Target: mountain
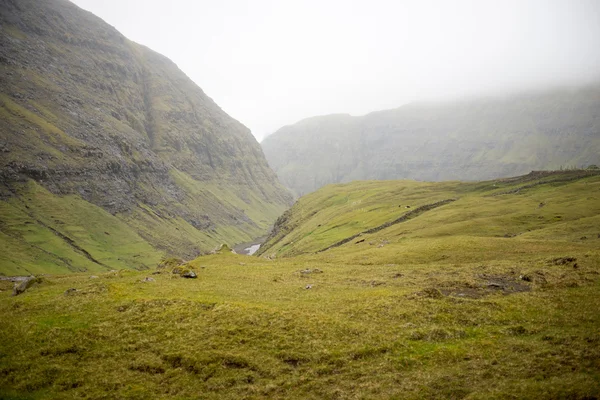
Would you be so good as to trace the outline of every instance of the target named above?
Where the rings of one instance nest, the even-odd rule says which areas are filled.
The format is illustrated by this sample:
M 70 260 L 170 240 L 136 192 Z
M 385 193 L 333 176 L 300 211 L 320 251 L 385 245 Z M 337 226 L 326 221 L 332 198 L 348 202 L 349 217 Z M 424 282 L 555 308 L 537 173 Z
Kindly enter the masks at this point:
M 0 273 L 19 274 L 44 271 L 59 272 L 129 268 L 146 268 L 167 255 L 191 258 L 224 242 L 231 244 L 247 241 L 266 233 L 277 216 L 290 205 L 291 198 L 268 165 L 260 147 L 247 128 L 229 116 L 169 59 L 128 39 L 97 17 L 64 0 L 5 0 L 0 3 L 0 249 Z
M 574 89 L 559 89 L 499 97 L 482 98 L 450 102 L 409 104 L 396 109 L 376 112 L 361 117 L 339 114 L 310 118 L 280 129 L 261 143 L 269 164 L 278 175 L 282 183 L 301 196 L 327 184 L 367 179 L 411 179 L 432 181 L 449 180 L 481 180 L 523 174 L 533 170 L 578 167 L 600 163 L 600 84 Z

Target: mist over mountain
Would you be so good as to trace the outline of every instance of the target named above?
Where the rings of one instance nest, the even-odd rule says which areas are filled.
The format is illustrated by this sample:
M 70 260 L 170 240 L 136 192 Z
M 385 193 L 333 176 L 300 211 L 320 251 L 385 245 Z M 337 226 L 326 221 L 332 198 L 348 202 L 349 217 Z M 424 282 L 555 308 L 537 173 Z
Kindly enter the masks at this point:
M 261 143 L 270 165 L 277 173 L 283 184 L 300 196 L 327 184 L 372 179 L 409 179 L 433 181 L 446 180 L 481 180 L 523 174 L 532 170 L 580 167 L 600 163 L 600 83 L 568 89 L 539 90 L 510 95 L 483 97 L 457 101 L 412 103 L 395 109 L 376 112 L 360 117 L 342 114 L 313 117 L 282 128 Z
M 220 243 L 242 242 L 264 234 L 277 216 L 289 205 L 291 198 L 267 164 L 260 146 L 246 127 L 226 114 L 169 59 L 128 39 L 102 20 L 65 0 L 8 0 L 0 3 L 0 207 L 0 245 L 7 250 L 0 257 L 4 269 L 21 268 L 23 272 L 51 267 L 66 270 L 148 266 L 166 254 L 188 257 L 210 250 Z

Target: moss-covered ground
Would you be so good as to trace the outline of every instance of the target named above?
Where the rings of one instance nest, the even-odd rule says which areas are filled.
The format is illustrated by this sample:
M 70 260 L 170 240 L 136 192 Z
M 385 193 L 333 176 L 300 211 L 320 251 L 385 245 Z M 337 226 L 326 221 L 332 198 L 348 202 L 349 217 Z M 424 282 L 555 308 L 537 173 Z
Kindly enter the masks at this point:
M 198 273 L 198 279 L 185 279 L 165 268 L 159 270 L 104 272 L 91 279 L 89 273 L 45 276 L 43 281 L 18 297 L 10 297 L 12 283 L 0 281 L 0 393 L 2 398 L 54 398 L 307 399 L 441 399 L 541 399 L 590 399 L 600 397 L 600 272 L 600 177 L 593 177 L 536 185 L 511 194 L 491 195 L 526 185 L 531 181 L 425 184 L 396 182 L 364 183 L 328 187 L 298 201 L 308 215 L 330 212 L 319 228 L 338 225 L 346 219 L 329 208 L 352 204 L 357 189 L 373 198 L 406 186 L 405 194 L 420 188 L 423 195 L 389 201 L 386 219 L 361 222 L 359 228 L 306 243 L 297 239 L 286 248 L 298 255 L 287 257 L 272 246 L 263 257 L 240 256 L 227 252 L 201 257 L 188 264 Z M 347 235 L 398 217 L 398 204 L 415 206 L 451 196 L 459 200 L 428 211 L 409 220 L 320 253 L 315 252 Z M 294 219 L 294 207 L 290 214 L 305 242 L 315 233 L 304 225 L 312 219 Z M 306 206 L 311 196 L 332 196 L 331 204 L 314 202 L 314 209 Z

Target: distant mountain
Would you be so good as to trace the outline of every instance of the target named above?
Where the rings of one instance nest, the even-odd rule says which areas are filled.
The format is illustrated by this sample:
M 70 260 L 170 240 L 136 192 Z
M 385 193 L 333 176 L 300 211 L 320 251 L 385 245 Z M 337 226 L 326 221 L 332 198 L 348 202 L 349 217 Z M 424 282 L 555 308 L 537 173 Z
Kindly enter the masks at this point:
M 190 258 L 223 242 L 234 244 L 265 234 L 278 215 L 290 205 L 291 195 L 280 184 L 265 160 L 262 150 L 247 128 L 224 112 L 169 59 L 128 39 L 100 19 L 65 0 L 5 0 L 0 3 L 0 246 L 0 273 L 14 273 L 147 267 L 167 254 Z
M 339 114 L 310 118 L 282 128 L 261 143 L 269 164 L 278 175 L 282 183 L 301 196 L 327 184 L 369 179 L 462 180 L 479 180 L 523 174 L 532 170 L 577 167 L 600 163 L 600 84 L 571 90 L 557 90 L 450 102 L 410 104 L 396 109 L 376 112 L 361 117 Z

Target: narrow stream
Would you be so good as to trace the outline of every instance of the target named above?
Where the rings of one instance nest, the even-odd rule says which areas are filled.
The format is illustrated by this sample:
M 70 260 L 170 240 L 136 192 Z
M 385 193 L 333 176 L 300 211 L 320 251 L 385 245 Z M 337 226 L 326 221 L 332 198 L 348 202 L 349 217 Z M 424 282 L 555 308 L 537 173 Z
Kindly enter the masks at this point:
M 265 240 L 266 236 L 256 238 L 252 241 L 241 243 L 233 247 L 234 251 L 238 254 L 252 256 L 258 251 Z
M 255 244 L 251 246 L 244 249 L 245 253 L 246 254 L 250 256 L 254 254 L 258 251 L 261 246 L 261 244 Z

